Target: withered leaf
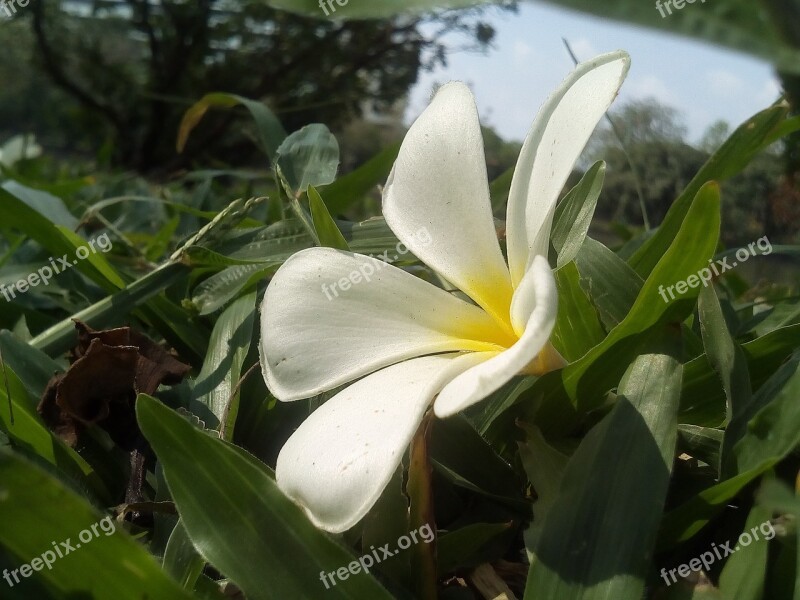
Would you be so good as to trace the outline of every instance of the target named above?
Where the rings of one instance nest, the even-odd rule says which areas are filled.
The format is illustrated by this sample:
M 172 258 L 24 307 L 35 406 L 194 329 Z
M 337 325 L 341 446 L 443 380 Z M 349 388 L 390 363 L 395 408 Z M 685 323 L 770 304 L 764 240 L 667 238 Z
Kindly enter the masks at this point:
M 161 384 L 172 385 L 179 383 L 191 369 L 146 336 L 127 327 L 100 331 L 96 331 L 77 320 L 78 344 L 70 352 L 71 365 L 65 374 L 56 374 L 51 380 L 38 407 L 38 411 L 52 430 L 69 444 L 75 447 L 80 432 L 95 424 L 106 430 L 114 441 L 123 449 L 133 450 L 140 436 L 135 416 L 134 404 L 138 393 L 154 394 Z

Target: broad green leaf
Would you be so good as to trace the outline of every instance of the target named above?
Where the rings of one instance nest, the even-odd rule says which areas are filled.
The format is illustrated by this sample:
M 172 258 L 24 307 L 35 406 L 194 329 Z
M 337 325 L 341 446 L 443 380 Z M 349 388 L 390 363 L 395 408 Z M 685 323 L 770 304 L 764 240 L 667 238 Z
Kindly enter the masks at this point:
M 73 268 L 87 276 L 107 291 L 115 291 L 116 287 L 108 281 L 104 274 L 98 272 L 89 260 L 76 260 L 76 249 L 89 244 L 77 235 L 71 235 L 69 239 L 64 236 L 59 226 L 51 222 L 50 218 L 11 193 L 7 189 L 0 187 L 0 223 L 7 227 L 17 229 L 25 234 L 45 248 L 56 260 L 60 257 L 64 257 L 73 264 Z M 50 261 L 45 261 L 39 268 L 47 268 L 51 270 Z
M 73 231 L 78 225 L 79 221 L 68 209 L 61 199 L 49 193 L 25 186 L 15 180 L 7 180 L 0 186 L 4 190 L 23 202 L 29 207 L 45 217 L 53 224 Z
M 581 285 L 595 307 L 606 329 L 611 330 L 625 319 L 634 304 L 644 282 L 626 263 L 604 245 L 590 238 L 586 238 L 575 259 L 580 275 Z
M 764 592 L 763 588 L 767 569 L 769 539 L 775 536 L 775 531 L 770 522 L 771 512 L 759 506 L 754 506 L 750 511 L 743 530 L 734 548 L 734 552 L 728 559 L 720 575 L 719 586 L 722 595 L 728 600 L 762 600 Z M 750 540 L 747 544 L 743 542 Z
M 288 136 L 281 144 L 277 151 L 276 168 L 287 189 L 287 194 L 292 198 L 297 198 L 308 189 L 309 185 L 318 186 L 326 185 L 333 182 L 339 165 L 339 143 L 324 124 L 310 124 Z
M 583 176 L 580 181 L 558 204 L 556 208 L 551 236 L 551 244 L 557 258 L 556 263 L 557 268 L 561 268 L 574 259 L 577 255 L 586 237 L 597 203 L 598 198 L 602 188 L 606 167 L 605 162 L 599 161 L 592 166 Z
M 167 544 L 163 560 L 163 569 L 186 589 L 192 591 L 206 563 L 195 549 L 180 519 L 174 528 Z
M 511 167 L 490 183 L 490 194 L 492 210 L 493 214 L 500 215 L 504 213 L 507 205 L 508 196 L 510 192 L 510 188 L 514 173 L 516 167 Z
M 800 396 L 800 353 L 794 359 L 782 367 L 755 395 L 752 402 L 753 406 L 746 407 L 741 414 L 748 415 L 756 408 L 761 408 L 747 423 L 746 432 L 733 446 L 731 461 L 736 466 L 732 472 L 741 473 L 762 468 L 776 463 L 795 449 L 800 443 L 800 404 L 797 400 Z
M 13 453 L 0 450 L 0 512 L 3 516 L 3 525 L 0 529 L 0 545 L 16 558 L 20 565 L 29 563 L 48 552 L 52 553 L 51 569 L 41 567 L 34 577 L 46 583 L 54 599 L 70 600 L 80 598 L 128 600 L 188 600 L 192 597 L 165 574 L 144 548 L 125 533 L 108 517 L 99 525 L 103 515 L 81 497 L 33 463 Z M 54 543 L 69 542 L 75 548 L 59 559 L 53 551 Z M 24 590 L 24 579 L 19 585 Z M 97 535 L 91 530 L 93 524 Z
M 430 437 L 430 454 L 432 463 L 457 484 L 492 497 L 510 500 L 510 506 L 519 507 L 522 501 L 521 484 L 515 472 L 492 448 L 478 433 L 465 417 L 455 416 L 450 418 L 434 420 Z
M 765 140 L 784 121 L 787 111 L 785 106 L 767 108 L 740 126 L 731 136 L 711 157 L 670 207 L 663 221 L 654 235 L 647 239 L 627 262 L 643 277 L 651 271 L 671 245 L 681 229 L 690 211 L 694 199 L 704 185 L 713 180 L 720 181 L 729 178 L 741 171 L 764 146 Z
M 616 379 L 629 363 L 652 327 L 672 321 L 680 321 L 688 315 L 700 290 L 689 287 L 684 295 L 670 303 L 664 302 L 659 292 L 661 288 L 683 281 L 707 265 L 716 247 L 720 229 L 719 187 L 712 183 L 702 188 L 695 199 L 684 223 L 668 250 L 650 274 L 625 319 L 611 331 L 607 337 L 579 360 L 540 379 L 541 389 L 545 389 L 535 423 L 549 432 L 548 424 L 555 427 L 557 422 L 563 426 L 566 415 L 564 411 L 564 393 L 580 413 L 596 408 L 602 401 L 605 392 L 612 388 Z
M 720 455 L 724 432 L 719 429 L 704 427 L 688 424 L 680 424 L 678 432 L 679 436 L 678 445 L 678 449 L 679 453 L 685 453 L 715 468 L 720 464 Z
M 111 495 L 102 480 L 87 461 L 48 429 L 34 408 L 36 404 L 29 399 L 27 391 L 9 366 L 5 365 L 5 369 L 0 369 L 0 430 L 20 452 L 46 466 L 51 471 L 77 489 L 88 490 L 104 501 L 110 501 Z
M 205 96 L 186 111 L 180 126 L 176 145 L 178 152 L 182 152 L 190 134 L 211 107 L 230 108 L 240 105 L 244 106 L 250 113 L 256 123 L 261 147 L 271 162 L 274 162 L 278 148 L 287 136 L 286 132 L 278 119 L 267 106 L 260 102 L 232 94 L 222 93 L 210 93 Z
M 363 519 L 361 546 L 362 552 L 366 553 L 371 547 L 378 548 L 382 546 L 389 540 L 396 540 L 408 533 L 411 528 L 409 517 L 409 500 L 404 488 L 404 467 L 401 463 L 376 504 Z M 408 589 L 413 588 L 413 579 L 411 571 L 410 554 L 406 552 L 401 552 L 376 564 L 374 570 L 391 581 Z
M 354 555 L 312 525 L 300 509 L 279 490 L 267 468 L 241 450 L 200 430 L 155 399 L 140 394 L 136 404 L 140 427 L 162 465 L 169 488 L 190 538 L 202 556 L 237 584 L 250 600 L 323 597 L 334 599 L 339 598 L 389 600 L 392 596 L 369 574 L 359 573 L 326 590 L 319 573 L 346 567 L 355 560 Z M 242 557 L 241 548 L 247 548 L 247 557 Z
M 312 185 L 308 185 L 308 196 L 313 223 L 321 244 L 326 247 L 349 251 L 349 247 L 336 223 L 330 214 L 318 191 Z
M 88 324 L 97 329 L 108 326 L 125 319 L 126 315 L 137 307 L 145 303 L 160 292 L 174 284 L 185 271 L 186 267 L 180 264 L 169 262 L 130 284 L 124 289 L 117 292 L 74 314 L 54 325 L 35 337 L 30 343 L 33 347 L 51 354 L 61 354 L 74 345 L 75 335 L 74 320 L 79 320 Z
M 438 570 L 441 577 L 458 569 L 476 566 L 485 560 L 481 555 L 481 550 L 498 539 L 507 538 L 509 533 L 513 531 L 513 522 L 504 523 L 475 523 L 440 535 L 437 541 L 437 552 Z
M 529 551 L 529 560 L 534 556 L 530 551 L 539 543 L 545 522 L 548 514 L 559 498 L 559 490 L 570 458 L 548 444 L 542 433 L 537 427 L 523 423 L 519 423 L 526 433 L 525 441 L 519 443 L 520 456 L 523 466 L 536 494 L 536 500 L 533 505 L 533 521 L 525 533 L 525 544 Z
M 580 284 L 580 276 L 576 265 L 572 262 L 555 271 L 555 275 L 558 292 L 558 313 L 555 327 L 551 336 L 551 340 L 556 348 L 568 362 L 575 361 L 603 340 L 605 333 L 601 324 L 598 319 L 597 313 Z
M 96 243 L 97 237 L 93 238 L 87 241 L 82 238 L 66 227 L 59 226 L 58 229 L 64 237 L 72 243 L 76 248 L 87 248 L 88 254 L 84 261 L 89 263 L 110 283 L 120 289 L 125 287 L 125 282 L 114 269 L 103 254 L 111 249 L 110 245 L 106 251 Z M 108 240 L 107 234 L 103 234 L 106 238 Z
M 733 498 L 755 479 L 771 467 L 769 464 L 760 470 L 747 472 L 721 482 L 703 490 L 692 499 L 671 510 L 664 516 L 659 530 L 657 551 L 668 550 L 677 544 L 692 538 L 707 525 L 709 521 L 721 511 L 729 502 Z
M 357 169 L 340 177 L 336 181 L 322 189 L 327 207 L 334 216 L 347 210 L 357 201 L 386 181 L 399 152 L 400 141 L 385 148 Z
M 202 412 L 193 410 L 211 428 L 218 429 L 225 440 L 233 439 L 234 427 L 238 411 L 238 386 L 244 365 L 252 340 L 256 309 L 256 293 L 250 293 L 231 304 L 216 321 L 208 346 L 208 351 L 201 370 L 193 386 L 193 399 L 207 410 Z
M 251 289 L 277 270 L 281 263 L 276 261 L 272 263 L 258 264 L 248 264 L 229 267 L 211 276 L 195 288 L 191 301 L 192 305 L 199 311 L 200 315 L 208 315 L 218 310 L 242 293 Z
M 729 332 L 715 289 L 713 285 L 703 289 L 698 299 L 698 311 L 703 342 L 709 362 L 721 380 L 727 399 L 727 421 L 740 418 L 751 399 L 751 389 L 746 357 Z M 726 433 L 721 450 L 723 465 L 737 438 L 733 438 L 730 431 Z
M 717 427 L 724 423 L 726 417 L 725 404 L 725 396 L 716 374 L 712 369 L 706 356 L 702 355 L 686 363 L 684 371 L 684 388 L 681 401 L 681 422 L 704 426 Z M 742 349 L 745 354 L 753 388 L 758 388 L 773 374 L 797 346 L 797 340 L 800 335 L 800 324 L 787 327 L 783 327 L 742 345 Z M 731 431 L 730 424 L 727 431 Z
M 0 334 L 0 350 L 6 364 L 15 372 L 26 388 L 31 398 L 41 399 L 45 389 L 53 374 L 62 369 L 62 365 L 53 360 L 45 353 L 20 340 L 11 331 L 3 330 Z
M 525 593 L 525 599 L 554 598 L 561 600 L 588 600 L 592 599 L 639 600 L 644 592 L 648 558 L 651 554 L 669 483 L 677 435 L 677 414 L 681 384 L 681 363 L 670 354 L 650 353 L 638 357 L 628 370 L 619 386 L 619 396 L 613 410 L 586 435 L 567 465 L 557 499 L 549 509 L 539 540 L 530 550 L 535 555 L 530 568 Z
M 800 444 L 800 430 L 796 426 L 799 418 L 800 408 L 796 400 L 800 392 L 800 357 L 796 357 L 785 365 L 756 392 L 750 404 L 742 414 L 746 427 L 741 438 L 734 446 L 731 456 L 732 466 L 728 471 L 736 474 L 701 492 L 693 498 L 669 512 L 663 520 L 659 544 L 664 548 L 690 538 L 703 528 L 734 497 L 747 485 L 781 461 Z M 732 421 L 732 427 L 738 422 Z

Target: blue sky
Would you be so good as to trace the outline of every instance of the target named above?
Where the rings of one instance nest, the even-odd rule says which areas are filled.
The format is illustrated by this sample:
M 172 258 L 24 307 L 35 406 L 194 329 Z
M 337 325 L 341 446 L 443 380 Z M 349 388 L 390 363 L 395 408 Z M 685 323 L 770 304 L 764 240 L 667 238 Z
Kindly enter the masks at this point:
M 423 75 L 412 91 L 407 117 L 410 122 L 426 106 L 434 85 L 451 80 L 460 80 L 469 84 L 476 96 L 482 121 L 494 127 L 506 139 L 523 139 L 540 105 L 572 68 L 572 63 L 564 49 L 562 37 L 568 39 L 579 59 L 584 60 L 600 53 L 621 48 L 628 51 L 632 58 L 631 71 L 616 103 L 648 97 L 652 97 L 679 110 L 689 131 L 689 141 L 697 141 L 708 125 L 721 118 L 735 126 L 776 99 L 780 92 L 778 81 L 768 63 L 722 48 L 681 37 L 600 19 L 538 3 L 522 3 L 518 14 L 502 14 L 492 11 L 489 19 L 497 30 L 494 47 L 485 55 L 464 52 L 451 55 L 448 66 Z M 683 10 L 704 10 L 703 4 L 686 5 Z

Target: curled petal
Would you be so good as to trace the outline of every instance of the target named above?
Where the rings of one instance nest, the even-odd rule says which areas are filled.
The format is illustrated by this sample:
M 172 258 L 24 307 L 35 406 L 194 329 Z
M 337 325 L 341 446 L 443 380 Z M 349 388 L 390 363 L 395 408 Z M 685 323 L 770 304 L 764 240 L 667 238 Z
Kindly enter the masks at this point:
M 557 316 L 557 292 L 554 278 L 546 259 L 537 255 L 515 294 L 515 300 L 512 306 L 512 316 L 529 314 L 524 331 L 516 344 L 492 358 L 462 373 L 445 386 L 434 403 L 435 415 L 441 418 L 450 416 L 465 409 L 481 400 L 498 389 L 516 375 L 526 370 L 532 363 L 536 366 L 537 357 L 547 344 Z
M 293 255 L 275 274 L 264 297 L 261 315 L 261 364 L 267 387 L 280 400 L 287 401 L 310 397 L 394 363 L 428 354 L 458 351 L 481 351 L 494 350 L 507 341 L 498 336 L 497 325 L 484 311 L 402 270 L 370 257 L 326 248 L 312 248 Z
M 414 359 L 385 368 L 362 379 L 343 390 L 315 411 L 288 440 L 279 454 L 276 469 L 276 479 L 279 487 L 290 497 L 303 507 L 310 520 L 320 528 L 336 533 L 344 531 L 355 525 L 372 507 L 393 475 L 420 424 L 432 398 L 450 378 L 496 354 L 490 352 L 430 356 Z
M 616 96 L 629 68 L 630 59 L 626 52 L 616 51 L 580 64 L 548 99 L 540 110 L 524 143 L 515 170 L 509 194 L 507 213 L 507 246 L 509 266 L 514 287 L 518 285 L 534 255 L 547 255 L 549 238 L 556 201 L 590 136 Z
M 388 224 L 402 242 L 420 259 L 468 295 L 501 323 L 501 327 L 508 327 L 508 309 L 512 292 L 508 270 L 500 250 L 491 209 L 481 128 L 473 96 L 464 83 L 454 82 L 441 87 L 430 105 L 417 120 L 406 135 L 383 195 L 383 212 Z

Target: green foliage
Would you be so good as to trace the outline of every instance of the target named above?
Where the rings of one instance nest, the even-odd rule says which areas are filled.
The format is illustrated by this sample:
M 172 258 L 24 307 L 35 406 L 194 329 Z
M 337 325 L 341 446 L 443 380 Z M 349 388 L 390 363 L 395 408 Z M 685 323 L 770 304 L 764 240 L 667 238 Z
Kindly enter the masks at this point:
M 797 533 L 788 516 L 799 514 L 794 491 L 800 435 L 798 407 L 800 318 L 793 284 L 763 292 L 738 273 L 725 273 L 706 288 L 692 287 L 673 302 L 663 300 L 660 289 L 688 279 L 714 259 L 745 194 L 767 194 L 769 147 L 798 126 L 784 106 L 769 107 L 735 130 L 710 156 L 681 147 L 674 115 L 639 104 L 643 125 L 625 141 L 648 183 L 647 207 L 659 227 L 651 232 L 629 231 L 623 248 L 605 246 L 589 232 L 593 214 L 610 208 L 634 222 L 636 201 L 620 192 L 617 207 L 599 191 L 631 190 L 626 164 L 617 153 L 587 169 L 557 207 L 551 241 L 560 308 L 551 341 L 569 364 L 542 377 L 518 376 L 461 416 L 431 421 L 429 439 L 437 565 L 423 547 L 326 588 L 319 578 L 408 533 L 422 514 L 404 462 L 372 511 L 354 528 L 337 537 L 320 532 L 278 488 L 273 470 L 277 452 L 299 423 L 333 393 L 294 403 L 277 402 L 259 374 L 260 302 L 269 279 L 288 258 L 309 247 L 324 246 L 371 255 L 395 251 L 398 240 L 378 213 L 376 188 L 385 182 L 399 148 L 389 143 L 361 166 L 337 178 L 340 142 L 325 125 L 289 123 L 262 102 L 226 93 L 205 96 L 185 113 L 181 143 L 214 125 L 209 108 L 237 109 L 250 116 L 262 170 L 195 170 L 161 185 L 127 176 L 103 175 L 90 179 L 51 169 L 50 157 L 24 159 L 3 170 L 0 186 L 0 285 L 14 285 L 56 256 L 72 258 L 93 240 L 107 234 L 114 247 L 93 253 L 49 281 L 0 302 L 0 569 L 17 569 L 49 548 L 52 541 L 72 538 L 106 514 L 116 518 L 117 532 L 70 556 L 11 590 L 12 598 L 304 598 L 411 598 L 422 583 L 434 586 L 441 598 L 468 598 L 487 581 L 509 587 L 517 598 L 772 598 L 773 590 L 792 590 L 797 578 Z M 102 426 L 90 423 L 72 448 L 35 408 L 75 343 L 75 318 L 97 329 L 129 325 L 172 349 L 192 370 L 188 379 L 133 398 L 140 435 L 134 452 L 115 443 Z M 725 542 L 771 519 L 777 534 L 707 568 L 704 581 L 666 586 L 660 570 L 687 563 L 715 542 Z M 515 147 L 485 134 L 494 166 L 492 196 L 494 214 L 502 214 Z M 429 268 L 409 254 L 396 264 L 423 279 L 445 286 Z M 363 12 L 386 10 L 389 2 L 352 7 Z M 798 256 L 797 246 L 775 246 L 776 255 Z M 377 24 L 351 23 L 367 33 Z M 277 14 L 261 5 L 265 20 Z

